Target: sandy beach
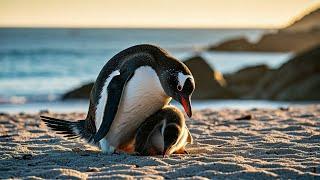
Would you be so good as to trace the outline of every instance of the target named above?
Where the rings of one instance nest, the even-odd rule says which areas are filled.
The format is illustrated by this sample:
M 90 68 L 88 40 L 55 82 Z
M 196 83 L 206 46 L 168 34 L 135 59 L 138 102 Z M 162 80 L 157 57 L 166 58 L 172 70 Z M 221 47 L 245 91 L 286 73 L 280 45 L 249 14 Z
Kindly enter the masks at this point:
M 0 180 L 5 179 L 316 179 L 320 179 L 320 0 L 278 1 L 273 0 L 257 1 L 236 0 L 230 1 L 155 1 L 95 0 L 88 1 L 36 0 L 20 1 L 0 0 Z M 165 113 L 158 119 L 154 115 L 171 100 L 170 105 L 179 107 L 186 117 L 186 124 L 193 138 L 193 143 L 181 148 L 186 139 L 191 142 L 190 137 L 176 130 L 185 130 L 182 114 Z M 139 156 L 128 142 L 146 142 L 145 151 L 166 154 L 169 147 L 174 144 L 175 152 L 186 153 L 167 156 Z M 115 152 L 111 154 L 103 154 L 100 149 L 70 134 L 73 140 L 62 136 L 68 131 L 102 144 L 104 152 Z M 60 134 L 48 128 L 39 116 L 56 117 L 50 126 L 56 130 L 60 130 Z M 135 134 L 137 128 L 141 134 L 151 134 L 147 140 Z M 90 121 L 74 123 L 60 121 L 56 119 L 74 121 L 86 119 Z M 108 144 L 117 147 L 116 152 L 109 148 Z M 141 123 L 148 116 L 155 119 Z M 154 131 L 150 131 L 150 124 L 154 125 Z M 131 141 L 133 136 L 140 140 Z M 107 141 L 99 141 L 106 136 Z M 122 150 L 133 153 L 118 152 Z
M 275 178 L 320 178 L 320 105 L 314 105 L 304 106 L 274 109 L 258 109 L 254 108 L 249 110 L 229 109 L 216 110 L 212 109 L 206 109 L 194 112 L 194 116 L 187 123 L 194 138 L 194 144 L 187 147 L 190 155 L 173 155 L 169 157 L 144 157 L 120 154 L 108 155 L 100 153 L 98 149 L 86 144 L 80 140 L 68 140 L 49 130 L 39 118 L 39 114 L 44 114 L 65 119 L 81 119 L 86 115 L 82 113 L 72 113 L 58 114 L 44 112 L 37 114 L 11 114 L 1 113 L 0 118 L 0 149 L 0 178 L 30 178 L 34 179 L 73 178 L 77 179 L 94 178 L 119 178 L 123 179 L 138 178 L 175 178 L 179 177 L 201 179 L 212 178 L 223 179 L 254 178 L 258 179 Z

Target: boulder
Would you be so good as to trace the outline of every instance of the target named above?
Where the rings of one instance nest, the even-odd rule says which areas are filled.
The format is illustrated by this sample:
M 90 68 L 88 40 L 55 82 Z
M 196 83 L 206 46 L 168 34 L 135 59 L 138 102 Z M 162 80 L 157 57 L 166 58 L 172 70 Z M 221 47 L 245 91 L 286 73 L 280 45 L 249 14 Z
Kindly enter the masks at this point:
M 320 29 L 320 22 L 319 24 L 320 18 L 320 8 L 319 8 L 312 11 L 305 15 L 301 18 L 296 20 L 288 26 L 287 27 L 282 29 L 282 31 L 293 32 L 302 32 L 319 31 Z
M 219 71 L 213 70 L 201 56 L 195 56 L 184 61 L 184 62 L 188 67 L 192 73 L 194 77 L 196 84 L 196 88 L 194 93 L 193 94 L 193 99 L 225 99 L 236 98 L 236 96 L 230 91 L 224 86 L 226 86 L 226 82 L 223 76 Z
M 240 38 L 230 39 L 217 45 L 210 46 L 207 50 L 222 51 L 250 51 L 273 52 L 302 52 L 315 47 L 320 44 L 320 9 L 317 9 L 301 18 L 285 28 L 281 29 L 274 33 L 268 33 L 262 36 L 257 43 L 251 43 L 244 37 Z
M 89 83 L 81 86 L 82 87 L 75 88 L 75 89 L 70 91 L 66 93 L 62 96 L 62 100 L 73 99 L 89 99 L 90 93 L 94 83 L 92 82 Z
M 239 38 L 227 40 L 221 43 L 216 46 L 212 46 L 207 50 L 218 51 L 255 51 L 255 47 L 254 44 L 250 43 L 245 37 L 241 37 Z
M 268 73 L 262 78 L 258 84 L 256 89 L 252 97 L 260 99 L 285 100 L 320 100 L 320 95 L 319 91 L 320 87 L 320 46 L 315 48 L 297 55 L 290 60 L 284 64 L 278 69 Z
M 289 32 L 283 31 L 276 33 L 269 33 L 262 36 L 260 40 L 256 43 L 250 43 L 247 39 L 243 38 L 233 39 L 225 41 L 220 44 L 209 47 L 208 50 L 217 51 L 244 51 L 267 52 L 301 52 L 316 46 L 316 45 L 320 44 L 320 29 L 319 31 L 305 32 Z
M 296 84 L 293 84 L 289 86 L 283 90 L 279 93 L 278 92 L 277 99 L 280 100 L 297 100 L 295 101 L 302 100 L 320 100 L 320 94 L 319 96 L 320 88 L 320 74 L 318 74 L 308 77 L 304 80 Z
M 267 73 L 273 71 L 266 65 L 255 65 L 257 66 L 252 66 L 246 67 L 237 71 L 237 72 L 230 74 L 225 74 L 224 76 L 227 83 L 227 88 L 241 98 L 245 98 L 249 96 L 257 85 L 257 84 Z
M 255 46 L 256 51 L 264 51 L 283 52 L 301 52 L 314 47 L 320 44 L 320 31 L 308 32 L 284 32 L 282 31 L 275 34 L 267 34 L 263 36 L 262 37 Z

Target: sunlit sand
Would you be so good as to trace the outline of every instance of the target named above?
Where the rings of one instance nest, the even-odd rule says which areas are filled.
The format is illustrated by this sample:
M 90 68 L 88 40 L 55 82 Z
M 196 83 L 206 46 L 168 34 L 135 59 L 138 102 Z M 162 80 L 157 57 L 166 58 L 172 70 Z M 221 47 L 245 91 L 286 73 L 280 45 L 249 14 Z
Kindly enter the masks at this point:
M 97 148 L 90 146 L 79 140 L 67 140 L 49 130 L 39 118 L 39 114 L 0 114 L 0 120 L 1 136 L 0 140 L 1 148 L 1 161 L 0 166 L 1 178 L 8 178 L 12 177 L 19 178 L 43 178 L 47 179 L 60 178 L 135 178 L 143 177 L 160 178 L 196 177 L 221 178 L 320 178 L 320 161 L 319 156 L 320 148 L 320 105 L 287 108 L 269 109 L 258 109 L 254 108 L 249 110 L 229 109 L 216 110 L 212 109 L 206 109 L 195 112 L 193 118 L 187 122 L 195 141 L 193 145 L 188 146 L 189 155 L 173 155 L 165 158 L 158 156 L 144 157 L 120 154 L 110 155 L 101 154 Z M 82 113 L 72 113 L 58 114 L 50 113 L 50 116 L 59 117 L 65 119 L 81 119 L 86 115 Z

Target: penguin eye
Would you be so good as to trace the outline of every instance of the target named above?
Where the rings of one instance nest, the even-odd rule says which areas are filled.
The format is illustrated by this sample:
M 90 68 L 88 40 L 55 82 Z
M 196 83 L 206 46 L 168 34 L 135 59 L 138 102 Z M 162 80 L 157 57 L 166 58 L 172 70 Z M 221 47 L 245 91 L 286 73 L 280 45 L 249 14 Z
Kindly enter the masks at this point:
M 188 78 L 185 83 L 184 86 L 184 90 L 187 94 L 191 94 L 194 90 L 195 89 L 193 80 L 189 78 Z
M 178 83 L 177 88 L 180 92 L 182 90 L 182 86 L 179 84 Z

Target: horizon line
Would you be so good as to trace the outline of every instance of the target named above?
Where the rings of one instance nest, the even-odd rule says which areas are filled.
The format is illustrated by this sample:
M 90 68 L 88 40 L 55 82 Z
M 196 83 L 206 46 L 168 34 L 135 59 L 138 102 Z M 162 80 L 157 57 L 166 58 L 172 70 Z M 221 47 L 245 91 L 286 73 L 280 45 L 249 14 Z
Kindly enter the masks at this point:
M 184 26 L 175 27 L 171 26 L 53 26 L 49 25 L 51 26 L 0 26 L 0 29 L 8 29 L 12 28 L 17 29 L 21 28 L 22 29 L 71 29 L 253 29 L 278 30 L 286 27 L 287 26 L 281 27 L 274 27 L 266 26 L 258 27 L 260 26 L 254 27 L 241 26 L 237 27 L 232 27 L 224 26 L 226 27 L 220 26 L 217 27 L 211 26 Z

